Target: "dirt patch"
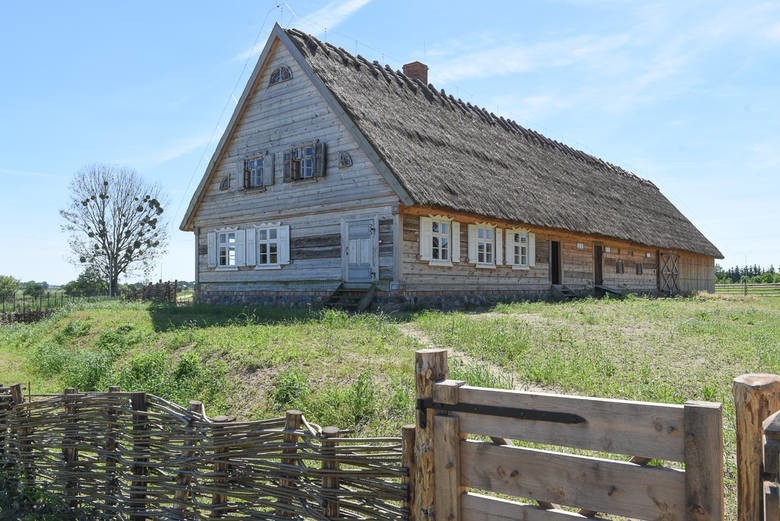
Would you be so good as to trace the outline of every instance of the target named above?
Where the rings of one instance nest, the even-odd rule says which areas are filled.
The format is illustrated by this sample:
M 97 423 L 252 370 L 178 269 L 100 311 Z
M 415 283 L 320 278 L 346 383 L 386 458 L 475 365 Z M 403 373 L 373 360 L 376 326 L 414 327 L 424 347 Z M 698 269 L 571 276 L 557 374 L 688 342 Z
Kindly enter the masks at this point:
M 506 369 L 486 361 L 475 358 L 463 352 L 447 348 L 449 359 L 459 362 L 466 365 L 478 364 L 486 369 L 495 376 L 500 378 L 505 377 L 508 372 Z M 422 330 L 411 323 L 398 324 L 399 330 L 406 336 L 425 348 L 446 349 L 438 345 Z M 514 374 L 512 380 L 515 390 L 519 390 L 531 392 L 555 392 L 554 390 L 523 382 L 518 381 Z

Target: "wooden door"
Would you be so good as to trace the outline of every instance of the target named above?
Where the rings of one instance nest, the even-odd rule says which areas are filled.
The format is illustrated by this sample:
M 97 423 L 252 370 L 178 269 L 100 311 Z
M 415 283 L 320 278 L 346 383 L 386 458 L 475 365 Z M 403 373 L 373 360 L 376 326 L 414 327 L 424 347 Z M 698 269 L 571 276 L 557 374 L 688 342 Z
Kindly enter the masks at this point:
M 344 257 L 346 266 L 345 273 L 345 282 L 370 282 L 376 278 L 376 266 L 378 249 L 376 243 L 376 227 L 373 219 L 347 222 L 345 226 L 346 234 Z
M 672 253 L 659 252 L 658 257 L 658 290 L 660 294 L 671 295 L 675 295 L 680 292 L 678 283 L 679 273 L 679 256 Z
M 561 285 L 561 250 L 559 241 L 550 241 L 550 269 L 551 285 Z
M 597 243 L 594 247 L 594 285 L 599 286 L 603 285 L 603 246 Z

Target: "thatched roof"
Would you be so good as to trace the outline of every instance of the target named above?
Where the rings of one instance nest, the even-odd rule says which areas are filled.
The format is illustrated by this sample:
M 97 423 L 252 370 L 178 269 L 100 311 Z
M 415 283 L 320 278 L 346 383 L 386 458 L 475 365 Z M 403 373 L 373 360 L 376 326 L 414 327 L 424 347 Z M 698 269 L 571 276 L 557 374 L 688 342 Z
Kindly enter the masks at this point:
M 722 254 L 652 183 L 629 172 L 446 94 L 390 68 L 349 53 L 296 30 L 286 32 L 314 73 L 323 82 L 416 204 L 447 209 L 526 224 L 623 239 L 654 247 L 678 249 L 722 258 Z

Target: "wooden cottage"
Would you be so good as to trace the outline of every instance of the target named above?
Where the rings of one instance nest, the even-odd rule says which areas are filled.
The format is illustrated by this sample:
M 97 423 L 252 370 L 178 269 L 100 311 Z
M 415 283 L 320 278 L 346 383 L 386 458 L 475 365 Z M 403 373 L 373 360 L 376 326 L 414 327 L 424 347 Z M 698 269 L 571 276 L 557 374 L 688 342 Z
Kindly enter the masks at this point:
M 323 302 L 345 287 L 369 292 L 378 304 L 452 305 L 611 291 L 669 294 L 714 290 L 714 259 L 723 255 L 650 181 L 446 94 L 427 83 L 427 67 L 416 61 L 398 72 L 295 30 L 286 30 L 277 25 L 273 30 L 181 223 L 181 230 L 194 231 L 198 302 L 279 304 Z

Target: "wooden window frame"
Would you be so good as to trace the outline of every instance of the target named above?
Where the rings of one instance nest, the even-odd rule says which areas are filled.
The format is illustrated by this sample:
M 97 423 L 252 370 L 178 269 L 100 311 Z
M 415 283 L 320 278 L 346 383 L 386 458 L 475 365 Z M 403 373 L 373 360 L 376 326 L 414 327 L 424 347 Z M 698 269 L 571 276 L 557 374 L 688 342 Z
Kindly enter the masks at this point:
M 238 237 L 237 230 L 216 230 L 217 240 L 217 269 L 237 269 L 238 265 L 237 250 L 237 245 Z M 232 248 L 230 242 L 230 236 L 232 236 Z
M 427 262 L 431 266 L 450 267 L 456 262 L 460 262 L 460 223 L 449 217 L 440 215 L 432 216 L 422 216 L 419 221 L 420 229 L 419 237 L 420 259 Z M 434 258 L 434 238 L 443 239 L 447 239 L 446 257 L 442 258 Z M 434 223 L 438 224 L 439 231 L 434 232 Z M 447 232 L 441 232 L 442 225 L 446 226 Z M 441 257 L 441 248 L 439 245 L 438 252 Z
M 616 269 L 616 273 L 619 274 L 624 274 L 625 272 L 625 263 L 623 259 L 616 259 L 616 265 L 615 263 Z
M 293 182 L 311 180 L 316 180 L 325 176 L 326 170 L 325 160 L 326 158 L 326 148 L 324 143 L 317 140 L 291 146 L 289 150 L 284 153 L 284 182 Z
M 260 189 L 265 188 L 263 181 L 265 165 L 265 155 L 254 156 L 244 160 L 244 189 Z
M 269 78 L 269 86 L 274 85 L 288 81 L 293 80 L 293 75 L 292 71 L 289 67 L 285 65 L 281 65 L 272 71 Z
M 496 228 L 492 226 L 481 225 L 477 225 L 475 234 L 476 248 L 476 264 L 479 266 L 495 266 L 496 262 Z
M 255 266 L 255 270 L 281 269 L 285 265 L 290 264 L 290 229 L 289 225 L 283 225 L 279 223 L 263 223 L 254 227 L 251 234 L 251 241 L 247 248 L 251 260 L 251 264 Z M 272 263 L 272 255 L 276 256 L 275 261 Z
M 438 261 L 451 262 L 452 256 L 452 230 L 451 221 L 447 220 L 440 220 L 434 219 L 431 223 L 431 234 L 432 242 L 431 246 L 432 252 L 432 261 Z

